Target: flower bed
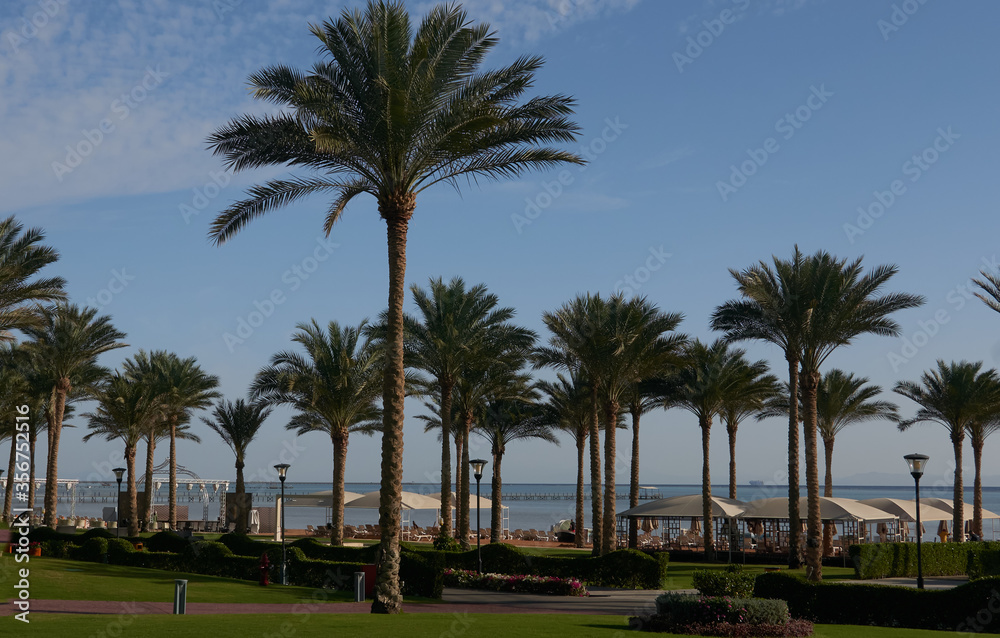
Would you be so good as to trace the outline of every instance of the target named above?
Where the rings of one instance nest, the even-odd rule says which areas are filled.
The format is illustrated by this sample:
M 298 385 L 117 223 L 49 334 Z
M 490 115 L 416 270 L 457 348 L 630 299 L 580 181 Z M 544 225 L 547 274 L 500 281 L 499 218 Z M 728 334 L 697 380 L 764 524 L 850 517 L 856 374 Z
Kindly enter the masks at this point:
M 466 588 L 519 593 L 530 593 L 569 596 L 585 596 L 589 595 L 583 583 L 579 580 L 540 576 L 522 575 L 509 575 L 490 573 L 481 575 L 473 571 L 457 569 L 445 569 L 444 574 L 444 584 L 448 587 Z

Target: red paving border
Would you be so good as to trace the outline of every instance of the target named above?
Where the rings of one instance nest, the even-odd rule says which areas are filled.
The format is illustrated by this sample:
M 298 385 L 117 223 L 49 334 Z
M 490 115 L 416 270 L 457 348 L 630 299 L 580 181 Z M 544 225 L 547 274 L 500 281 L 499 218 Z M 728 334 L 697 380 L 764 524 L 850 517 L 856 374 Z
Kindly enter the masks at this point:
M 190 615 L 229 614 L 293 614 L 300 615 L 317 613 L 338 614 L 354 613 L 371 613 L 371 602 L 361 603 L 312 603 L 278 604 L 200 603 L 187 603 L 186 612 Z M 30 613 L 51 614 L 95 614 L 99 615 L 172 614 L 173 603 L 160 602 L 100 601 L 54 600 L 31 600 Z M 542 613 L 547 614 L 561 613 L 568 614 L 605 614 L 607 611 L 551 607 L 523 607 L 506 604 L 429 603 L 425 604 L 403 604 L 404 613 L 528 614 Z M 19 612 L 9 600 L 0 606 L 0 616 L 10 616 Z

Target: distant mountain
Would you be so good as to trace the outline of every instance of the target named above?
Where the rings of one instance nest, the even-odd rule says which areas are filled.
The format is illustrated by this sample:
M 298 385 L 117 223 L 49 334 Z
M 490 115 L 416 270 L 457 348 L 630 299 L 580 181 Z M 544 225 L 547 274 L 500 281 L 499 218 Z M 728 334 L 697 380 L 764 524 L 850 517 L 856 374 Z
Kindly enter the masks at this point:
M 913 479 L 906 473 L 867 472 L 855 474 L 845 477 L 835 478 L 834 485 L 850 485 L 861 486 L 865 485 L 878 486 L 892 486 L 913 485 Z M 1000 486 L 1000 475 L 983 475 L 982 480 L 984 487 Z M 971 489 L 974 475 L 970 467 L 965 473 L 964 481 L 966 489 Z M 925 481 L 921 480 L 921 486 L 925 486 Z

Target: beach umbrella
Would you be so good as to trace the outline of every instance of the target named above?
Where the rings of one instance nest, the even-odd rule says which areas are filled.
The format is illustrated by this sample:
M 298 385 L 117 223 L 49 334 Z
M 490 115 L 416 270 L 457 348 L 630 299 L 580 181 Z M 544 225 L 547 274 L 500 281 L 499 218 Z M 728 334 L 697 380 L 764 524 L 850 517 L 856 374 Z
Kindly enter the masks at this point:
M 916 504 L 914 500 L 910 500 L 890 498 L 873 498 L 861 500 L 859 502 L 875 507 L 898 517 L 901 521 L 912 522 L 916 521 Z M 950 520 L 952 516 L 951 510 L 945 510 L 930 503 L 926 503 L 921 499 L 921 521 L 940 520 Z
M 697 534 L 701 533 L 701 518 L 691 518 L 691 524 L 690 529 L 692 533 Z

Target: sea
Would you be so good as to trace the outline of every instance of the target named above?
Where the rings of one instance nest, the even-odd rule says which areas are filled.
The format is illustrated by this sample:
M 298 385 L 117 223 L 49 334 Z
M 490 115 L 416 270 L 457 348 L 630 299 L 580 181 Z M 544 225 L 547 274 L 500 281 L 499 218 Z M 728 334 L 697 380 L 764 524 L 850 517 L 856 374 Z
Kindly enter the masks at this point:
M 549 530 L 561 521 L 575 518 L 575 484 L 508 483 L 504 485 L 502 502 L 506 507 L 508 529 L 526 529 Z M 103 508 L 115 505 L 115 483 L 80 483 L 76 488 L 76 503 L 71 505 L 70 496 L 60 487 L 59 515 L 69 516 L 72 510 L 76 516 L 101 517 Z M 188 507 L 189 520 L 218 520 L 220 495 L 210 487 L 201 495 L 197 484 L 190 490 L 182 483 L 178 492 L 178 503 Z M 861 499 L 882 497 L 909 500 L 914 498 L 914 486 L 860 486 L 834 487 L 834 497 Z M 329 509 L 321 507 L 286 507 L 286 528 L 305 529 L 307 525 L 324 526 L 329 520 Z M 644 486 L 640 493 L 647 498 L 660 498 L 701 493 L 701 485 L 653 484 Z M 738 485 L 737 498 L 744 501 L 787 496 L 788 488 L 783 485 Z M 272 508 L 280 491 L 280 483 L 247 483 L 247 491 L 254 495 L 254 504 Z M 378 510 L 345 508 L 345 523 L 352 525 L 378 523 Z M 289 481 L 285 487 L 286 497 L 331 490 L 331 483 L 297 483 Z M 437 511 L 432 510 L 409 510 L 403 518 L 425 527 L 436 524 Z M 1000 514 L 1000 487 L 983 487 L 983 508 Z M 921 485 L 921 497 L 953 498 L 953 487 L 942 485 Z M 403 483 L 403 490 L 426 495 L 439 493 L 441 485 L 425 483 Z M 378 483 L 346 483 L 345 490 L 363 494 L 380 489 Z M 617 485 L 617 512 L 628 509 L 628 485 Z M 590 489 L 588 484 L 584 492 L 584 525 L 591 526 Z M 992 525 L 997 524 L 996 537 L 1000 539 L 1000 523 L 989 520 L 983 522 L 985 536 L 991 537 Z M 482 528 L 489 528 L 491 512 L 485 507 L 479 513 Z M 964 493 L 967 515 L 971 512 L 973 489 L 967 486 Z M 712 494 L 728 497 L 728 485 L 713 485 Z M 156 491 L 155 503 L 165 503 L 167 499 L 166 485 Z M 937 525 L 926 525 L 928 539 L 932 538 Z M 476 527 L 476 512 L 474 508 L 471 513 L 471 526 Z M 42 495 L 39 490 L 35 506 L 40 508 Z M 484 489 L 481 496 L 489 498 L 490 492 Z M 231 482 L 227 493 L 235 491 Z M 799 495 L 806 496 L 802 485 Z

